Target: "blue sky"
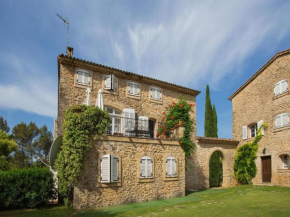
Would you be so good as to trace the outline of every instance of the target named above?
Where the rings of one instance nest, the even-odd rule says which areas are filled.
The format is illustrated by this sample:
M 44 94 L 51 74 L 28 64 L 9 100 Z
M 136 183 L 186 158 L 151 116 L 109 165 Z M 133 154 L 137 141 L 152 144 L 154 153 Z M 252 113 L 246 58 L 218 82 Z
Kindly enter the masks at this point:
M 107 0 L 101 1 L 75 0 L 52 1 L 30 0 L 1 0 L 0 5 L 0 94 L 0 115 L 6 119 L 11 128 L 22 121 L 27 122 L 34 121 L 40 126 L 45 124 L 53 131 L 53 120 L 57 114 L 57 55 L 65 53 L 66 39 L 66 28 L 62 22 L 55 14 L 58 13 L 70 20 L 70 46 L 74 47 L 74 56 L 83 59 L 174 83 L 198 90 L 202 92 L 197 98 L 197 134 L 203 136 L 205 93 L 206 84 L 210 85 L 212 102 L 216 105 L 218 117 L 219 137 L 232 138 L 232 108 L 228 97 L 237 89 L 277 52 L 290 48 L 290 1 L 270 1 L 264 0 L 246 1 L 149 1 L 117 1 Z

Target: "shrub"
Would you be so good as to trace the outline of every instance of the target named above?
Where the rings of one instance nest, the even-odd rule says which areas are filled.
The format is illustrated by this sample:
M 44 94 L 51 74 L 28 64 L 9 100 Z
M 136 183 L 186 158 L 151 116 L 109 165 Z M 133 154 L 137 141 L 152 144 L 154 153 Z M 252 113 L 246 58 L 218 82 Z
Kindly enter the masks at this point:
M 0 210 L 7 209 L 32 208 L 41 206 L 46 205 L 49 199 L 55 198 L 55 193 L 54 186 L 53 175 L 48 168 L 31 168 L 27 169 L 15 169 L 8 171 L 0 171 Z

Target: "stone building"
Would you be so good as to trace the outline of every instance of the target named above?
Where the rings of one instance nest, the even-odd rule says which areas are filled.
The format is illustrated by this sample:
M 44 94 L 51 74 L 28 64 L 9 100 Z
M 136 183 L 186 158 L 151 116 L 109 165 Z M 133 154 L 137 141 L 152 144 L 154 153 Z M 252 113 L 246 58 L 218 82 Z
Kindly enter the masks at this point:
M 106 136 L 101 138 L 92 144 L 92 148 L 86 156 L 83 173 L 74 186 L 74 208 L 104 206 L 144 201 L 185 195 L 185 189 L 200 189 L 209 187 L 209 161 L 211 154 L 215 151 L 221 151 L 223 158 L 223 169 L 224 173 L 223 182 L 224 187 L 232 186 L 234 182 L 233 177 L 233 168 L 234 150 L 239 142 L 229 139 L 215 139 L 196 137 L 196 129 L 191 136 L 197 147 L 194 153 L 186 161 L 184 152 L 177 140 L 171 140 L 156 138 L 156 132 L 161 120 L 162 112 L 166 110 L 166 106 L 179 101 L 180 96 L 190 103 L 196 103 L 196 97 L 200 92 L 195 90 L 128 72 L 79 59 L 72 57 L 73 48 L 69 48 L 66 55 L 58 55 L 58 118 L 55 124 L 55 137 L 63 135 L 64 114 L 70 106 L 82 104 L 86 102 L 91 105 L 95 105 L 99 90 L 103 90 L 104 106 L 113 120 Z M 196 107 L 194 107 L 190 117 L 196 119 Z
M 289 158 L 290 152 L 290 126 L 289 122 L 290 106 L 289 84 L 290 74 L 290 49 L 278 53 L 271 59 L 247 81 L 228 99 L 232 101 L 233 115 L 233 139 L 240 141 L 239 146 L 244 144 L 253 140 L 261 123 L 267 123 L 268 128 L 263 130 L 263 136 L 259 143 L 258 156 L 256 163 L 258 170 L 257 176 L 253 180 L 254 184 L 266 184 L 286 186 L 290 186 L 290 162 Z

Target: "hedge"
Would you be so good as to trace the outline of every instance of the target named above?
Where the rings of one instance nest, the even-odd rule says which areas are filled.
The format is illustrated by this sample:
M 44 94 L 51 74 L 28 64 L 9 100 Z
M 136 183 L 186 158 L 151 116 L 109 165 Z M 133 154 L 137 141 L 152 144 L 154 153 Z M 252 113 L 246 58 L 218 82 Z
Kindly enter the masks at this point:
M 47 204 L 49 199 L 55 199 L 55 191 L 54 186 L 53 175 L 48 168 L 30 168 L 28 169 L 15 169 L 8 171 L 0 171 L 0 210 L 8 209 L 33 208 L 43 206 Z

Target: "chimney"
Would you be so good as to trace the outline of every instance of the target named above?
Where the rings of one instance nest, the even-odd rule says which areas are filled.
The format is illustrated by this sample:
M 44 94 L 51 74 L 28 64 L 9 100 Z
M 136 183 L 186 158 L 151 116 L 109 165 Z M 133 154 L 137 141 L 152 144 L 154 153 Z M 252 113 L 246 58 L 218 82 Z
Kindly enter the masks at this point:
M 72 47 L 67 47 L 67 48 L 66 52 L 68 57 L 72 57 L 73 56 L 73 52 L 74 48 Z

